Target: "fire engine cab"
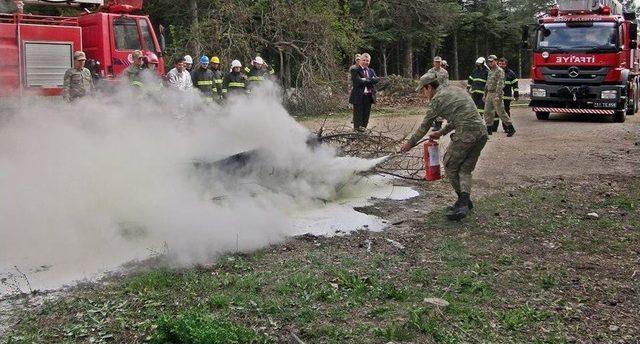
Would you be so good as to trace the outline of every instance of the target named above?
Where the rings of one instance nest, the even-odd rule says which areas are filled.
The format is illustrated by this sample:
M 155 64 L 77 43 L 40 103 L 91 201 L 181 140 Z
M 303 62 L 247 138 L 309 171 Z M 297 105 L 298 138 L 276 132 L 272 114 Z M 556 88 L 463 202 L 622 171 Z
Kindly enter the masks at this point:
M 637 43 L 639 38 L 635 13 L 623 13 L 623 8 L 620 2 L 615 0 L 557 0 L 558 5 L 550 10 L 548 14 L 539 20 L 535 33 L 535 44 L 533 48 L 531 99 L 530 104 L 539 120 L 548 120 L 550 113 L 591 114 L 613 116 L 614 122 L 624 122 L 626 115 L 632 115 L 638 111 L 638 71 L 639 59 Z
M 92 0 L 49 0 L 45 1 L 33 0 L 16 1 L 17 13 L 0 13 L 0 97 L 31 95 L 57 96 L 61 94 L 64 72 L 73 66 L 73 51 L 84 51 L 88 58 L 86 67 L 90 69 L 96 78 L 108 81 L 113 80 L 126 68 L 131 64 L 130 55 L 135 49 L 156 54 L 160 58 L 157 74 L 164 75 L 164 65 L 161 55 L 162 51 L 148 16 L 131 14 L 142 9 L 142 0 Z M 83 9 L 84 13 L 76 17 L 47 16 L 24 14 L 23 3 L 67 6 L 72 5 Z M 90 7 L 98 8 L 96 12 L 88 11 Z

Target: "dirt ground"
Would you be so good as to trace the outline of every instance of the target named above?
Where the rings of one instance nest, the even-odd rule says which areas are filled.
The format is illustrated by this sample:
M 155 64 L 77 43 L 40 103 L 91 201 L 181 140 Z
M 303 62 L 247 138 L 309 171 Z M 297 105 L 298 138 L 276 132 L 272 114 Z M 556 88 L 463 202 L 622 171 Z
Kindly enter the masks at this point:
M 483 152 L 474 175 L 479 187 L 498 187 L 505 184 L 519 184 L 547 178 L 599 175 L 637 175 L 640 167 L 640 115 L 628 116 L 625 123 L 613 123 L 609 117 L 577 115 L 552 115 L 549 121 L 539 121 L 528 107 L 521 104 L 511 110 L 517 134 L 510 138 L 506 137 L 501 128 L 497 134 L 492 135 Z M 412 108 L 409 116 L 395 116 L 373 115 L 369 128 L 393 128 L 400 136 L 409 134 L 419 126 L 422 120 L 421 108 Z M 341 127 L 350 125 L 350 118 L 327 120 L 326 127 Z M 314 120 L 303 123 L 313 130 L 317 130 L 322 121 Z M 448 136 L 440 142 L 445 148 L 448 143 Z

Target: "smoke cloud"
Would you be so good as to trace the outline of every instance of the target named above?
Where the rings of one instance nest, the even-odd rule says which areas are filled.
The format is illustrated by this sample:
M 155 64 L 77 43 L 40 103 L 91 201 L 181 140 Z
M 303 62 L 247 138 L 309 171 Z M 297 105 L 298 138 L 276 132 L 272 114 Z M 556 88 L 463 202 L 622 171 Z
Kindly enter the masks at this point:
M 97 273 L 113 269 L 128 261 L 147 257 L 154 252 L 164 252 L 176 266 L 207 262 L 225 252 L 253 250 L 280 241 L 292 232 L 288 214 L 339 197 L 353 188 L 354 172 L 367 169 L 377 162 L 353 158 L 339 158 L 330 147 L 308 145 L 309 132 L 292 118 L 280 104 L 273 86 L 247 97 L 234 98 L 224 106 L 203 103 L 198 96 L 174 93 L 167 90 L 142 94 L 126 91 L 110 96 L 105 95 L 68 104 L 58 99 L 29 99 L 2 105 L 0 132 L 0 275 L 16 266 L 33 273 L 38 269 L 52 269 L 40 282 L 36 273 L 31 278 L 35 288 L 45 288 L 78 279 L 95 277 Z M 211 164 L 241 152 L 249 152 L 250 159 Z

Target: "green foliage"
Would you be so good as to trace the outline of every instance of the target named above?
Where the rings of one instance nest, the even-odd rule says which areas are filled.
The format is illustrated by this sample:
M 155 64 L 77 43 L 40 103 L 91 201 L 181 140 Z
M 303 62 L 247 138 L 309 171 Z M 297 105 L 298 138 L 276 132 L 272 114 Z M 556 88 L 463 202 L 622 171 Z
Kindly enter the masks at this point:
M 157 333 L 151 338 L 151 343 L 160 344 L 229 344 L 270 343 L 271 341 L 252 330 L 224 321 L 216 319 L 204 313 L 197 311 L 188 311 L 177 316 L 165 315 L 160 318 L 157 324 Z

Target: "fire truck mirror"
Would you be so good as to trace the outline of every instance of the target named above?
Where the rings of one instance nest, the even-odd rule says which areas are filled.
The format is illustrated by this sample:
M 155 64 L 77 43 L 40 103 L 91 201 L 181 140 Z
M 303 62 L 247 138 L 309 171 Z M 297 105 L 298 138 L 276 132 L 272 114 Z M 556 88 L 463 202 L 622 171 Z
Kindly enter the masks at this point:
M 630 24 L 630 32 L 629 34 L 632 41 L 637 41 L 638 31 L 638 24 L 634 22 Z

